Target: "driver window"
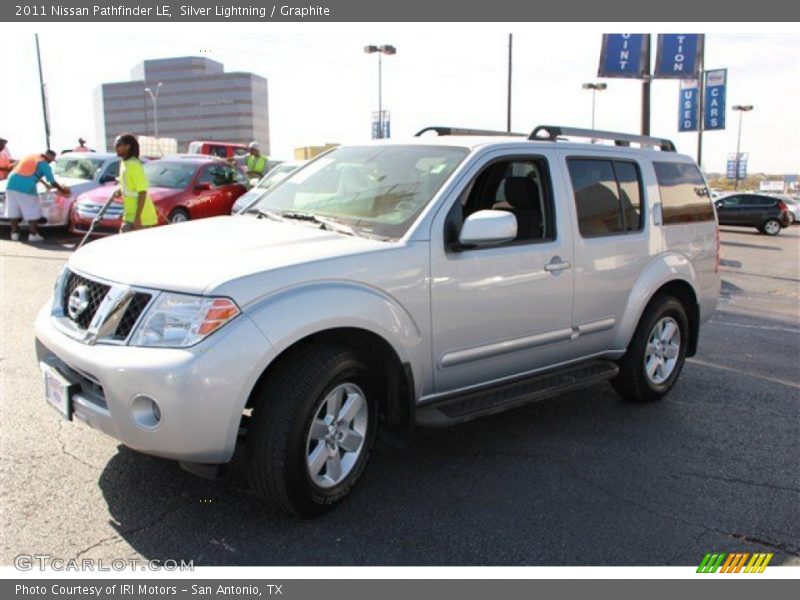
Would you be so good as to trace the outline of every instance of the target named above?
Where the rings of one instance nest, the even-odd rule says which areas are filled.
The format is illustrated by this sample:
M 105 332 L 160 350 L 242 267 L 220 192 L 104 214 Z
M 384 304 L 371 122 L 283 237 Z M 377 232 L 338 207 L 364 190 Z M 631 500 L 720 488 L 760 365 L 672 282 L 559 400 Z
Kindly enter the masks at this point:
M 458 202 L 453 206 L 446 222 L 447 232 L 446 239 L 448 243 L 456 241 L 464 220 L 475 212 L 491 209 L 511 212 L 517 219 L 517 235 L 515 243 L 532 243 L 546 241 L 555 239 L 555 225 L 551 189 L 549 184 L 547 162 L 543 159 L 517 159 L 494 162 L 483 169 L 466 188 Z

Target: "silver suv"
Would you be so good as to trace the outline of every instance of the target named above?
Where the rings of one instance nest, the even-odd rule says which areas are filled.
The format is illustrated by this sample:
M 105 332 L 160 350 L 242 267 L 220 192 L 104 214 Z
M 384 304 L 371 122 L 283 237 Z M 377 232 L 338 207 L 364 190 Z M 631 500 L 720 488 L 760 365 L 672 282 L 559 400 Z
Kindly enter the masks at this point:
M 443 426 L 512 408 L 533 400 L 607 380 L 627 399 L 650 402 L 667 394 L 697 347 L 699 328 L 715 308 L 719 290 L 717 224 L 708 189 L 698 167 L 689 157 L 678 155 L 668 140 L 548 126 L 521 136 L 429 127 L 412 140 L 339 147 L 308 163 L 257 200 L 244 213 L 122 235 L 94 242 L 72 255 L 36 323 L 37 351 L 49 401 L 66 419 L 76 418 L 141 452 L 174 459 L 194 473 L 212 476 L 232 457 L 238 439 L 244 438 L 248 476 L 257 494 L 273 509 L 300 515 L 316 515 L 345 497 L 361 477 L 377 434 L 393 439 L 410 434 L 414 425 Z M 589 137 L 594 143 L 568 143 L 569 137 Z

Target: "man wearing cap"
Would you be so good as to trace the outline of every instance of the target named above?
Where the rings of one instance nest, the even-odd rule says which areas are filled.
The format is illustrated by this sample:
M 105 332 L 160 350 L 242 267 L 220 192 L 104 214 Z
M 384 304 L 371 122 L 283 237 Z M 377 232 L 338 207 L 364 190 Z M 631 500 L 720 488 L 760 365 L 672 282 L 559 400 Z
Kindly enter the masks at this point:
M 249 155 L 246 161 L 247 176 L 250 178 L 262 178 L 266 171 L 267 157 L 260 154 L 260 145 L 256 142 L 249 143 Z
M 21 218 L 28 222 L 30 227 L 29 242 L 40 242 L 44 239 L 38 234 L 38 222 L 42 215 L 39 203 L 37 184 L 41 182 L 49 189 L 55 188 L 63 195 L 68 196 L 70 192 L 69 188 L 61 185 L 56 181 L 49 163 L 56 159 L 55 152 L 48 149 L 45 153 L 37 155 L 31 155 L 20 160 L 11 172 L 6 189 L 5 218 L 9 219 L 11 230 L 11 241 L 19 241 L 18 226 Z
M 16 162 L 12 158 L 10 153 L 6 145 L 8 141 L 0 137 L 0 181 L 5 180 L 9 175 Z
M 85 145 L 86 141 L 84 138 L 80 137 L 78 138 L 79 146 L 73 149 L 73 152 L 90 152 L 91 150 L 87 147 Z

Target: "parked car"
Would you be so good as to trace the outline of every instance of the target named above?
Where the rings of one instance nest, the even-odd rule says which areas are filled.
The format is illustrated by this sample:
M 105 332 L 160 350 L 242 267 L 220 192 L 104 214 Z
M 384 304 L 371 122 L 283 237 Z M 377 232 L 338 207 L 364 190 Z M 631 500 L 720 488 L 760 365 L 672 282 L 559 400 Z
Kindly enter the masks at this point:
M 41 210 L 46 222 L 39 224 L 43 227 L 62 227 L 69 224 L 70 211 L 75 200 L 79 195 L 107 183 L 115 181 L 119 172 L 119 158 L 113 153 L 81 153 L 70 152 L 58 157 L 51 165 L 56 180 L 61 184 L 68 187 L 72 193 L 68 196 L 61 195 L 57 190 L 47 190 L 44 185 L 38 185 Z M 9 221 L 3 218 L 5 207 L 5 194 L 7 179 L 0 183 L 0 224 L 5 224 Z
M 345 498 L 362 475 L 378 432 L 395 440 L 409 435 L 415 426 L 439 426 L 468 420 L 580 387 L 609 380 L 621 395 L 633 401 L 655 401 L 671 391 L 687 357 L 695 355 L 701 325 L 714 312 L 720 287 L 718 227 L 707 187 L 697 164 L 666 139 L 540 126 L 529 137 L 448 135 L 455 130 L 436 128 L 441 135 L 339 147 L 299 168 L 240 217 L 206 219 L 176 227 L 140 231 L 94 242 L 71 255 L 35 325 L 37 356 L 46 381 L 46 399 L 64 417 L 78 419 L 141 452 L 174 459 L 193 472 L 212 477 L 233 455 L 238 439 L 246 444 L 246 467 L 252 488 L 271 508 L 293 514 L 317 515 Z M 603 143 L 561 142 L 577 135 Z
M 248 192 L 244 194 L 234 203 L 231 214 L 237 213 L 260 197 L 268 190 L 284 179 L 307 161 L 286 161 L 278 164 L 273 168 L 253 187 Z
M 216 141 L 194 141 L 189 143 L 188 150 L 189 154 L 209 155 L 225 159 L 235 159 L 241 157 L 245 157 L 248 153 L 248 146 L 243 144 L 231 143 Z
M 231 207 L 238 197 L 246 191 L 244 175 L 235 167 L 208 157 L 196 157 L 189 159 L 163 159 L 147 163 L 144 168 L 150 187 L 149 193 L 155 205 L 159 218 L 159 224 L 175 223 L 202 218 L 230 214 Z M 116 187 L 111 184 L 82 194 L 74 204 L 70 219 L 70 232 L 82 235 L 86 233 L 91 223 Z M 109 208 L 93 232 L 100 236 L 117 233 L 120 229 L 123 208 L 121 200 L 117 200 Z
M 779 197 L 786 205 L 788 210 L 788 214 L 790 225 L 793 224 L 800 223 L 800 203 L 797 199 L 790 196 L 785 195 Z
M 719 224 L 729 226 L 744 226 L 755 227 L 762 233 L 773 236 L 779 234 L 782 228 L 786 227 L 791 223 L 788 206 L 782 198 L 763 194 L 749 193 L 734 193 L 715 201 Z

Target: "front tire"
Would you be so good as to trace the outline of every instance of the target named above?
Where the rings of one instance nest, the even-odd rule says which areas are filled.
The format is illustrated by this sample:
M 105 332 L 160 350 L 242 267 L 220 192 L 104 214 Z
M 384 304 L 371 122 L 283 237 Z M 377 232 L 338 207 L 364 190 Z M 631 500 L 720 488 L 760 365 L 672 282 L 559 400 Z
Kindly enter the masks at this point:
M 170 214 L 168 218 L 169 224 L 175 224 L 185 222 L 190 220 L 190 216 L 187 210 L 183 208 L 175 208 Z
M 376 437 L 377 423 L 377 407 L 373 383 L 365 363 L 349 348 L 337 346 L 309 346 L 296 352 L 278 367 L 259 394 L 254 407 L 252 423 L 247 439 L 247 467 L 249 480 L 255 492 L 271 509 L 294 516 L 312 517 L 320 514 L 345 498 L 353 488 L 363 472 Z
M 619 362 L 620 372 L 612 381 L 614 388 L 625 398 L 632 401 L 643 402 L 658 400 L 670 391 L 682 370 L 689 340 L 688 320 L 684 307 L 676 298 L 669 296 L 661 296 L 654 299 L 645 311 L 641 319 L 626 353 Z
M 767 235 L 774 236 L 778 235 L 780 233 L 782 226 L 780 222 L 776 219 L 769 219 L 763 224 L 761 228 L 761 232 Z

